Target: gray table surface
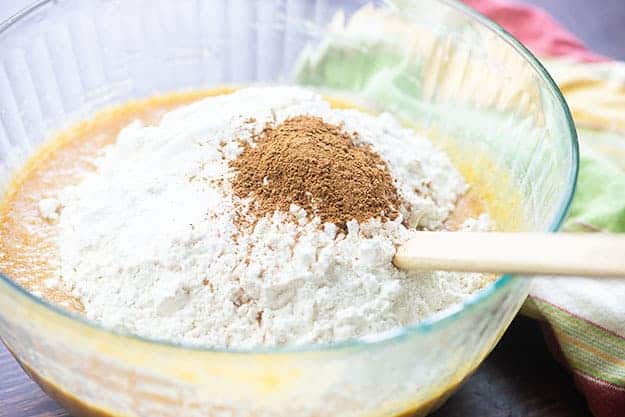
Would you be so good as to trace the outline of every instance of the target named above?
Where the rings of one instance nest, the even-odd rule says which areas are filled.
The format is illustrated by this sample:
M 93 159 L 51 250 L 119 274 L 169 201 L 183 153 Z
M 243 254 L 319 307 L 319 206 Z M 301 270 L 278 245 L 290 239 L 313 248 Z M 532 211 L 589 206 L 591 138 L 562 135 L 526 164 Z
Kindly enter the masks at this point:
M 625 60 L 625 0 L 523 0 L 524 2 L 540 6 L 549 12 L 563 25 L 582 40 L 587 46 L 595 51 L 615 59 Z
M 546 349 L 536 323 L 524 318 L 517 318 L 502 341 L 473 377 L 434 416 L 439 417 L 467 416 L 498 417 L 504 416 L 513 417 L 533 416 L 558 417 L 585 417 L 590 415 L 581 396 L 576 391 L 569 375 L 553 361 Z M 616 58 L 625 59 L 625 41 L 623 25 L 625 21 L 625 0 L 527 0 L 525 1 L 543 7 L 593 49 L 603 54 Z M 0 344 L 0 417 L 49 417 L 66 415 L 53 400 L 47 398 L 26 376 Z M 0 0 L 0 21 L 29 4 L 32 0 Z

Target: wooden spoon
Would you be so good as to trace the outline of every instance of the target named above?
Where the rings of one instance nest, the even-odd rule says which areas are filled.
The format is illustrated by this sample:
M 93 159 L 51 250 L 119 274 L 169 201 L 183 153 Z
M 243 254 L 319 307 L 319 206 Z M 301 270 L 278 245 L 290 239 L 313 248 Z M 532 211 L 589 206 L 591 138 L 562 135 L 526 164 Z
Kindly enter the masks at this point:
M 396 267 L 406 270 L 437 270 L 498 273 L 510 273 L 524 275 L 563 275 L 597 277 L 625 277 L 625 235 L 618 235 L 598 233 L 581 234 L 473 232 L 419 232 L 416 237 L 406 242 L 397 249 L 393 262 Z

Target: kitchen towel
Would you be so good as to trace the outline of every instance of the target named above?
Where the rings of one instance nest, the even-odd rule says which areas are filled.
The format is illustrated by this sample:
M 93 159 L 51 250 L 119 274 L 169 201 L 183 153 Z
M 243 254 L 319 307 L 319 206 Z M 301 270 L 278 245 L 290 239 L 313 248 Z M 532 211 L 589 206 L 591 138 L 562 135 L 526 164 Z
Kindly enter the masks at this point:
M 351 91 L 398 108 L 410 119 L 410 114 L 425 112 L 432 121 L 438 117 L 428 103 L 432 98 L 450 103 L 468 101 L 478 108 L 496 108 L 496 112 L 484 111 L 481 116 L 497 117 L 510 109 L 519 114 L 532 114 L 541 94 L 523 66 L 485 30 L 477 30 L 468 20 L 421 2 L 397 0 L 398 6 L 405 6 L 412 15 L 408 21 L 370 6 L 362 7 L 350 15 L 337 14 L 328 30 L 327 40 L 302 52 L 297 68 L 299 82 Z M 566 97 L 577 126 L 580 142 L 580 168 L 576 195 L 563 227 L 565 231 L 588 232 L 625 232 L 625 65 L 592 52 L 544 11 L 508 0 L 464 0 L 466 4 L 500 24 L 536 54 L 552 75 Z M 541 321 L 548 344 L 556 358 L 571 370 L 576 383 L 596 417 L 625 417 L 625 279 L 592 279 L 577 277 L 538 277 L 533 279 L 530 295 L 521 312 Z M 452 104 L 446 106 L 446 111 L 456 111 L 460 126 L 459 134 L 494 134 L 489 129 L 501 123 L 480 122 L 475 113 L 458 112 Z M 489 71 L 496 71 L 498 65 L 507 65 L 509 83 L 489 82 Z M 442 13 L 437 18 L 441 25 L 433 30 L 429 21 L 431 13 Z M 479 37 L 479 48 L 470 46 Z
M 571 109 L 578 131 L 580 143 L 580 169 L 576 195 L 569 216 L 564 225 L 564 231 L 605 232 L 625 233 L 625 64 L 607 59 L 590 51 L 577 39 L 542 10 L 515 2 L 498 0 L 465 0 L 465 2 L 501 25 L 539 56 L 561 89 Z M 592 412 L 598 417 L 625 417 L 625 279 L 593 279 L 577 277 L 538 277 L 533 280 L 530 295 L 522 311 L 541 321 L 547 342 L 556 358 L 571 370 L 578 388 L 585 396 Z

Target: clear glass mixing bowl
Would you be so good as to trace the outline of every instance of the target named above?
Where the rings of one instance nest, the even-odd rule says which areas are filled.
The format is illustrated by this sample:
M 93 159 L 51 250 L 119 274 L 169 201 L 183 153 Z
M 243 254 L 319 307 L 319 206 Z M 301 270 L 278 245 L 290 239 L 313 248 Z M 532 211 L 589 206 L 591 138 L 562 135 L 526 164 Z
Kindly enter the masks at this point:
M 562 96 L 542 66 L 524 47 L 495 25 L 452 0 L 377 2 L 345 1 L 57 0 L 40 2 L 0 26 L 0 177 L 3 185 L 49 134 L 105 107 L 162 92 L 254 83 L 303 84 L 378 110 L 390 110 L 446 148 L 468 178 L 487 197 L 491 212 L 503 230 L 553 231 L 559 227 L 572 196 L 577 170 L 577 145 L 574 127 Z M 98 415 L 131 416 L 383 416 L 423 414 L 438 404 L 477 367 L 499 339 L 527 295 L 527 280 L 504 276 L 463 303 L 420 323 L 379 335 L 332 345 L 234 352 L 184 346 L 115 333 L 36 298 L 3 276 L 0 280 L 0 337 L 33 377 L 78 417 Z

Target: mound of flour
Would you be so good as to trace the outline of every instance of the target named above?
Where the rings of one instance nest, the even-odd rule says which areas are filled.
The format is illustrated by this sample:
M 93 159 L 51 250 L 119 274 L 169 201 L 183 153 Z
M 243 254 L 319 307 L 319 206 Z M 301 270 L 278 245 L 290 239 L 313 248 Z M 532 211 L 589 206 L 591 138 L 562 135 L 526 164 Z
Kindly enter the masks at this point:
M 454 304 L 486 284 L 484 275 L 463 273 L 404 273 L 390 264 L 396 247 L 419 229 L 439 230 L 467 185 L 445 155 L 427 140 L 404 128 L 389 114 L 373 116 L 358 111 L 333 109 L 318 95 L 306 90 L 288 87 L 245 88 L 232 94 L 208 98 L 167 113 L 158 126 L 145 126 L 137 121 L 126 127 L 97 163 L 98 169 L 76 186 L 65 189 L 56 205 L 48 199 L 41 204 L 41 215 L 58 222 L 60 265 L 56 282 L 83 302 L 86 316 L 107 326 L 145 336 L 211 346 L 239 348 L 329 342 L 371 334 L 412 323 Z M 317 116 L 358 136 L 353 139 L 369 145 L 385 161 L 402 202 L 399 217 L 391 221 L 347 222 L 346 232 L 329 223 L 325 224 L 298 206 L 258 218 L 253 227 L 242 231 L 237 224 L 243 202 L 231 192 L 232 169 L 229 163 L 240 155 L 244 144 L 251 144 L 267 125 L 302 115 Z M 466 221 L 466 230 L 489 228 L 487 217 Z

